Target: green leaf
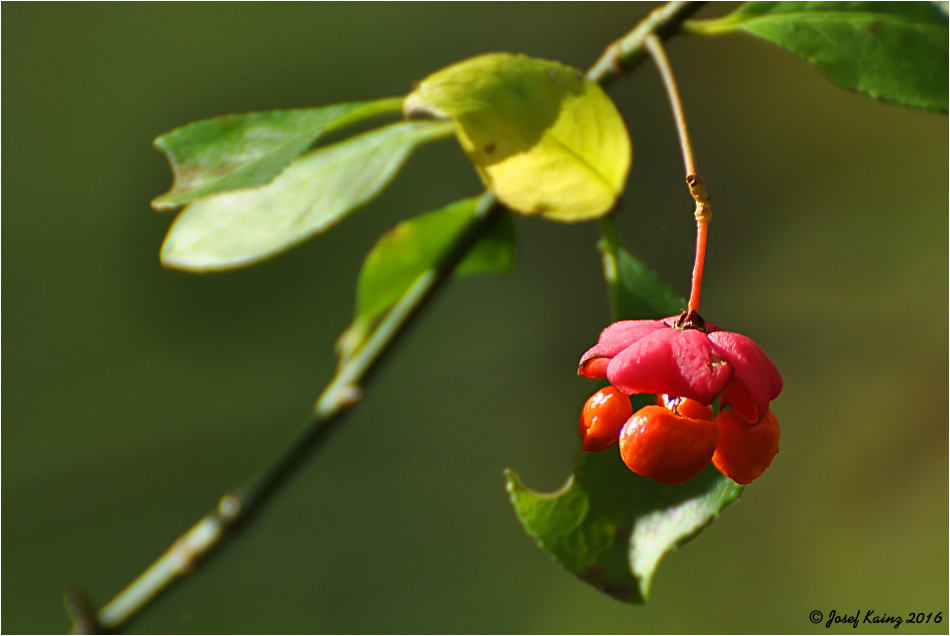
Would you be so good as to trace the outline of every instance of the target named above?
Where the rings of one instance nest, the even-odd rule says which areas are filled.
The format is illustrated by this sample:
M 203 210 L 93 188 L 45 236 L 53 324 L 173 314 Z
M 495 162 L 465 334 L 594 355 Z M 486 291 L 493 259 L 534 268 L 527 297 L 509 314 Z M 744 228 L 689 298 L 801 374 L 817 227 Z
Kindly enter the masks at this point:
M 612 223 L 605 219 L 604 226 L 604 237 L 598 243 L 597 247 L 601 254 L 603 271 L 610 296 L 614 317 L 664 317 L 677 314 L 687 303 L 678 295 L 651 270 L 621 247 Z
M 665 486 L 628 470 L 615 447 L 599 453 L 579 452 L 572 474 L 560 490 L 550 493 L 540 493 L 524 486 L 520 477 L 511 470 L 506 471 L 506 486 L 517 516 L 530 536 L 558 562 L 577 577 L 621 601 L 642 604 L 648 600 L 654 574 L 662 557 L 693 538 L 727 506 L 738 499 L 744 487 L 737 484 L 710 465 L 695 479 L 679 486 Z M 637 319 L 676 315 L 684 302 L 650 270 L 621 247 L 610 218 L 604 220 L 604 237 L 598 245 L 616 318 Z M 634 396 L 635 410 L 652 401 L 652 396 Z M 565 425 L 576 426 L 576 418 L 565 418 Z
M 192 203 L 181 212 L 171 227 L 162 248 L 162 261 L 166 266 L 199 271 L 223 269 L 247 265 L 286 249 L 325 229 L 351 211 L 368 202 L 386 186 L 416 146 L 424 142 L 451 134 L 451 126 L 436 122 L 405 122 L 390 125 L 311 152 L 293 163 L 269 184 L 258 188 L 225 193 Z
M 928 2 L 746 2 L 736 11 L 721 19 L 691 22 L 686 26 L 689 32 L 709 35 L 743 31 L 775 43 L 817 66 L 839 85 L 870 96 L 903 105 L 944 111 L 948 110 L 948 27 L 946 11 Z
M 337 350 L 341 361 L 345 361 L 363 345 L 368 335 L 382 316 L 388 311 L 423 272 L 434 267 L 447 256 L 453 245 L 460 240 L 476 220 L 487 212 L 484 195 L 455 202 L 439 210 L 420 215 L 400 223 L 383 235 L 369 253 L 364 261 L 358 280 L 355 317 L 338 341 Z M 510 213 L 498 216 L 456 268 L 455 275 L 506 272 L 513 266 L 515 255 L 514 229 Z
M 519 476 L 509 469 L 505 474 L 510 500 L 527 533 L 558 562 L 577 577 L 618 600 L 641 605 L 648 600 L 654 573 L 661 558 L 691 539 L 716 518 L 723 508 L 738 499 L 743 487 L 724 476 L 711 465 L 693 480 L 678 486 L 665 486 L 631 472 L 623 463 L 615 447 L 599 453 L 579 452 L 572 475 L 560 490 L 550 493 L 539 493 L 524 486 Z
M 281 110 L 223 116 L 194 122 L 175 129 L 157 138 L 153 144 L 167 157 L 174 175 L 174 182 L 170 191 L 153 200 L 152 205 L 156 210 L 168 210 L 217 193 L 261 185 L 270 181 L 294 159 L 325 134 L 361 120 L 383 113 L 398 112 L 402 102 L 401 97 L 367 102 L 355 102 L 310 109 Z
M 615 206 L 629 171 L 632 154 L 628 133 L 615 106 L 598 85 L 585 79 L 581 72 L 556 62 L 496 52 L 467 60 L 429 75 L 406 100 L 403 110 L 410 116 L 425 114 L 452 118 L 458 123 L 458 138 L 488 188 L 505 205 L 517 212 L 564 222 L 581 221 L 603 216 Z

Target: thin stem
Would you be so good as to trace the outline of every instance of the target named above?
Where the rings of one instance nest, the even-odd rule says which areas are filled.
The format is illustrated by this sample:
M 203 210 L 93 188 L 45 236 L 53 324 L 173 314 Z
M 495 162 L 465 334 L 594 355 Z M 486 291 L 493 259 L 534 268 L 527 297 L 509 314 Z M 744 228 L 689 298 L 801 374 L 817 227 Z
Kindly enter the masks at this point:
M 644 44 L 659 72 L 667 93 L 675 121 L 680 142 L 686 175 L 696 174 L 695 161 L 685 118 L 685 114 L 673 72 L 661 42 L 654 34 L 644 38 Z
M 688 309 L 691 314 L 698 314 L 700 300 L 709 223 L 711 219 L 711 208 L 704 183 L 697 170 L 693 151 L 685 118 L 685 113 L 673 72 L 660 39 L 651 33 L 644 38 L 644 45 L 656 65 L 666 90 L 676 124 L 686 175 L 686 183 L 695 202 L 694 216 L 697 226 L 696 247 Z
M 693 271 L 692 274 L 690 295 L 688 303 L 688 309 L 689 311 L 698 313 L 699 309 L 702 283 L 709 222 L 707 217 L 697 217 L 697 227 L 696 246 Z
M 602 267 L 607 285 L 607 291 L 611 314 L 615 320 L 620 320 L 622 316 L 621 296 L 618 290 L 618 283 L 621 276 L 619 270 L 619 255 L 621 248 L 619 236 L 614 221 L 613 215 L 608 215 L 601 218 L 602 243 L 600 247 Z
M 219 499 L 216 506 L 180 537 L 148 568 L 97 613 L 92 610 L 82 593 L 74 590 L 66 599 L 75 632 L 114 631 L 126 623 L 176 580 L 193 571 L 200 561 L 222 545 L 225 538 L 234 534 L 250 520 L 300 465 L 326 443 L 332 431 L 362 395 L 362 388 L 378 364 L 449 277 L 456 266 L 498 217 L 502 210 L 491 194 L 486 193 L 479 202 L 478 212 L 465 233 L 436 266 L 422 273 L 383 319 L 360 350 L 338 368 L 336 374 L 321 394 L 300 431 L 281 448 L 278 453 L 240 486 Z M 610 45 L 588 73 L 588 78 L 605 86 L 624 73 L 633 69 L 645 58 L 645 38 L 653 33 L 660 38 L 669 38 L 682 22 L 701 6 L 703 2 L 671 2 L 654 11 L 624 37 Z
M 707 241 L 709 224 L 711 220 L 712 213 L 704 182 L 696 172 L 686 175 L 686 181 L 695 202 L 694 216 L 697 226 L 696 249 L 692 277 L 690 297 L 688 307 L 689 311 L 698 314 L 699 308 Z

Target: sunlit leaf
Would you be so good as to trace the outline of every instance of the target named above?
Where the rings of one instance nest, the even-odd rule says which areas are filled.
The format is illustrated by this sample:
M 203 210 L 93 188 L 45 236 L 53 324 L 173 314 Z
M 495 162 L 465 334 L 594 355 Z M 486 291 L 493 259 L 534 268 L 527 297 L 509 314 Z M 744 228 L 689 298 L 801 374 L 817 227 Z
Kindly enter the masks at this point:
M 310 109 L 282 110 L 222 116 L 195 122 L 177 128 L 157 138 L 154 144 L 168 159 L 175 178 L 170 191 L 153 200 L 152 205 L 156 210 L 168 210 L 213 194 L 265 184 L 323 135 L 353 123 L 382 113 L 398 111 L 402 99 L 395 98 L 368 102 L 355 102 Z
M 403 221 L 383 235 L 366 257 L 358 280 L 355 316 L 351 324 L 338 340 L 337 347 L 339 358 L 344 361 L 364 344 L 367 335 L 381 318 L 424 271 L 435 266 L 465 234 L 479 217 L 487 213 L 490 197 L 481 196 L 462 200 L 435 211 Z M 515 255 L 514 229 L 510 214 L 500 214 L 455 269 L 457 276 L 486 272 L 505 272 L 513 266 Z
M 428 76 L 406 100 L 404 109 L 408 115 L 427 114 L 453 118 L 458 124 L 458 138 L 489 189 L 508 207 L 522 214 L 539 215 L 558 221 L 580 221 L 602 216 L 615 207 L 630 167 L 632 153 L 629 135 L 615 106 L 599 86 L 585 79 L 582 73 L 561 63 L 496 52 L 466 60 Z
M 725 507 L 739 498 L 743 488 L 710 465 L 695 479 L 677 486 L 666 486 L 632 472 L 622 462 L 617 446 L 598 453 L 579 452 L 572 474 L 560 490 L 543 494 L 526 487 L 519 476 L 510 470 L 506 471 L 506 485 L 517 516 L 530 536 L 559 563 L 577 577 L 619 600 L 639 604 L 648 600 L 654 574 L 662 557 L 691 539 L 716 518 Z M 612 225 L 605 223 L 605 236 L 599 245 L 616 318 L 637 319 L 662 317 L 677 314 L 683 305 L 681 300 L 644 265 L 620 247 Z M 633 401 L 642 405 L 652 401 L 652 396 L 636 396 Z M 558 424 L 575 429 L 576 415 Z
M 747 2 L 725 18 L 690 23 L 688 30 L 703 34 L 716 34 L 743 31 L 771 41 L 815 65 L 841 86 L 878 98 L 904 105 L 944 111 L 948 110 L 948 26 L 946 10 L 930 2 Z
M 452 127 L 443 122 L 405 122 L 387 126 L 311 152 L 293 163 L 269 184 L 257 188 L 221 194 L 192 203 L 182 211 L 171 227 L 162 248 L 162 261 L 166 266 L 194 270 L 224 269 L 249 264 L 288 248 L 325 229 L 348 213 L 369 201 L 386 186 L 414 148 L 421 143 L 451 134 Z

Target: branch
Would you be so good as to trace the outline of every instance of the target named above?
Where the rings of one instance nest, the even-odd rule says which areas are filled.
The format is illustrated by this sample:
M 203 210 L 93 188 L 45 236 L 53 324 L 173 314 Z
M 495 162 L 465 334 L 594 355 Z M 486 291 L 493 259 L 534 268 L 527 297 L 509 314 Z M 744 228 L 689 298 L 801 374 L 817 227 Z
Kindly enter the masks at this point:
M 374 369 L 449 277 L 456 266 L 504 211 L 487 192 L 480 200 L 476 213 L 466 231 L 436 265 L 420 274 L 373 331 L 363 346 L 337 371 L 316 402 L 310 415 L 296 436 L 289 440 L 281 450 L 241 485 L 220 497 L 216 506 L 180 537 L 150 566 L 91 618 L 80 592 L 73 590 L 67 598 L 67 607 L 72 618 L 74 633 L 92 633 L 116 630 L 127 622 L 173 582 L 194 570 L 201 560 L 247 523 L 306 459 L 310 458 L 329 439 L 329 435 L 352 406 L 358 402 L 363 392 L 361 385 L 368 381 Z
M 609 86 L 614 80 L 637 67 L 647 55 L 645 39 L 652 34 L 662 40 L 668 39 L 678 32 L 681 24 L 698 10 L 706 2 L 691 2 L 677 1 L 667 3 L 652 12 L 631 31 L 608 46 L 604 52 L 587 73 L 587 78 L 605 87 Z
M 159 558 L 98 612 L 93 611 L 81 591 L 74 590 L 67 594 L 66 603 L 74 633 L 113 632 L 120 628 L 174 582 L 194 570 L 200 561 L 246 524 L 270 499 L 272 494 L 329 439 L 329 435 L 352 406 L 361 398 L 365 384 L 378 364 L 434 296 L 458 264 L 491 226 L 503 210 L 489 192 L 479 202 L 478 212 L 464 234 L 436 266 L 422 273 L 377 326 L 363 347 L 338 370 L 318 399 L 302 428 L 278 453 L 240 486 L 222 496 L 215 507 L 175 541 Z M 701 6 L 703 2 L 671 2 L 654 11 L 629 33 L 609 46 L 587 75 L 590 80 L 605 86 L 624 73 L 638 66 L 646 56 L 645 39 L 652 34 L 664 40 L 674 34 L 681 23 Z

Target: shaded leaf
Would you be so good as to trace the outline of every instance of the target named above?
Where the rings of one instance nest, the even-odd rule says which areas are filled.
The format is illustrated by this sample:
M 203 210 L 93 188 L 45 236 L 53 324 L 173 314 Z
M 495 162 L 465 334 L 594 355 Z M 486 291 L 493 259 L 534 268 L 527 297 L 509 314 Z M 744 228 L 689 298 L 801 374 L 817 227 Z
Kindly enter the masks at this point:
M 369 253 L 364 261 L 358 280 L 355 316 L 351 324 L 343 333 L 337 343 L 338 355 L 343 362 L 360 348 L 377 322 L 389 310 L 424 271 L 437 265 L 469 229 L 474 221 L 487 212 L 486 196 L 461 200 L 436 211 L 427 213 L 401 222 L 382 236 Z M 508 271 L 514 264 L 515 252 L 514 229 L 510 213 L 498 216 L 455 269 L 457 275 Z
M 710 465 L 695 479 L 677 486 L 667 486 L 633 473 L 623 464 L 616 446 L 599 453 L 579 452 L 571 475 L 560 490 L 543 494 L 526 487 L 519 476 L 511 470 L 506 471 L 506 486 L 517 516 L 530 536 L 559 563 L 580 579 L 621 601 L 640 604 L 648 600 L 654 574 L 662 557 L 691 539 L 716 518 L 725 507 L 739 498 L 743 488 Z M 616 319 L 657 318 L 676 314 L 683 305 L 682 300 L 651 271 L 621 247 L 609 218 L 604 223 L 604 237 L 599 244 Z M 652 401 L 653 396 L 640 395 L 633 398 L 635 410 Z M 576 418 L 565 418 L 564 426 L 576 427 Z
M 743 31 L 773 42 L 815 65 L 841 86 L 878 98 L 904 105 L 946 111 L 948 107 L 948 27 L 946 11 L 929 2 L 746 2 L 736 11 L 721 19 L 693 22 L 688 26 L 691 32 L 713 34 Z
M 524 486 L 519 476 L 511 470 L 506 471 L 506 486 L 517 515 L 529 535 L 565 568 L 582 580 L 621 601 L 639 604 L 648 601 L 654 573 L 661 558 L 689 540 L 715 519 L 724 507 L 738 499 L 743 487 L 724 476 L 711 465 L 692 481 L 678 486 L 665 486 L 631 472 L 623 463 L 615 447 L 599 453 L 579 452 L 573 474 L 560 490 L 550 493 L 539 493 Z
M 438 122 L 404 122 L 390 125 L 314 151 L 297 160 L 270 183 L 261 187 L 221 194 L 192 203 L 181 212 L 171 227 L 162 248 L 162 261 L 166 266 L 194 270 L 224 269 L 249 264 L 288 248 L 325 229 L 351 211 L 371 200 L 385 187 L 417 145 L 451 133 L 451 126 Z
M 398 111 L 401 105 L 401 97 L 367 102 L 355 102 L 310 109 L 281 110 L 221 116 L 184 125 L 158 137 L 153 144 L 167 157 L 174 175 L 174 182 L 170 191 L 153 200 L 152 205 L 156 210 L 170 210 L 192 201 L 218 193 L 257 186 L 268 182 L 323 135 L 358 121 L 383 113 Z
M 685 300 L 675 293 L 670 286 L 659 279 L 655 273 L 621 247 L 612 224 L 605 224 L 605 236 L 598 243 L 597 247 L 601 254 L 603 271 L 610 296 L 614 317 L 663 317 L 679 313 L 686 305 Z
M 458 124 L 458 138 L 487 186 L 501 202 L 516 212 L 567 222 L 601 217 L 614 207 L 627 179 L 632 153 L 629 137 L 616 107 L 599 86 L 585 79 L 582 73 L 561 63 L 496 52 L 467 60 L 429 75 L 407 99 L 403 108 L 408 115 L 427 114 L 454 119 Z

